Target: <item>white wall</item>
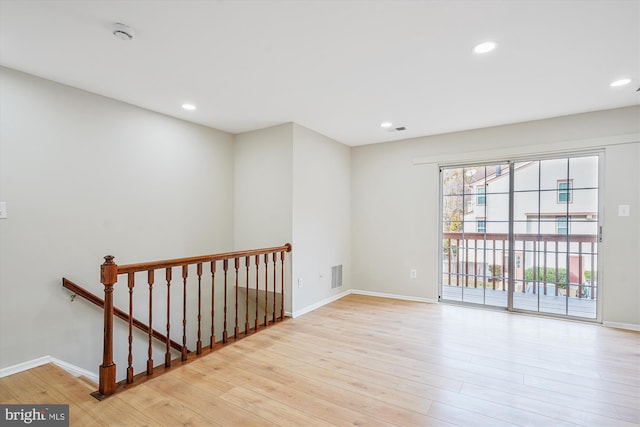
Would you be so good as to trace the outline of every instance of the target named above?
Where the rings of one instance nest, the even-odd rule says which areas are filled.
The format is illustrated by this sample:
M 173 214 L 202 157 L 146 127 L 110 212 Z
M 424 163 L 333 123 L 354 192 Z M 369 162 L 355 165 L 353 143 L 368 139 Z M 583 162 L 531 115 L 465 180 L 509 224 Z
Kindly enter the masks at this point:
M 438 298 L 438 223 L 439 219 L 438 164 L 455 164 L 478 161 L 503 161 L 515 156 L 602 147 L 605 151 L 604 214 L 605 241 L 602 246 L 604 259 L 602 296 L 604 301 L 603 321 L 640 325 L 640 290 L 638 270 L 640 255 L 637 237 L 640 220 L 638 190 L 640 186 L 638 144 L 640 137 L 640 107 L 624 108 L 517 124 L 352 148 L 352 284 L 354 289 L 431 299 Z M 617 218 L 617 205 L 623 203 L 631 205 L 631 217 Z M 418 279 L 409 279 L 410 267 L 418 270 Z
M 351 215 L 350 148 L 313 131 L 298 125 L 294 125 L 293 176 L 293 240 L 294 252 L 293 275 L 293 310 L 294 314 L 351 288 Z M 331 289 L 332 274 L 331 267 L 338 265 L 343 265 L 342 288 Z
M 100 295 L 99 267 L 105 254 L 113 254 L 119 264 L 228 251 L 233 247 L 233 137 L 223 132 L 192 124 L 11 70 L 2 68 L 0 75 L 0 200 L 6 201 L 9 217 L 0 221 L 0 369 L 48 354 L 94 372 L 102 358 L 102 321 L 100 310 L 83 301 L 70 302 L 69 293 L 61 288 L 61 278 L 65 276 Z

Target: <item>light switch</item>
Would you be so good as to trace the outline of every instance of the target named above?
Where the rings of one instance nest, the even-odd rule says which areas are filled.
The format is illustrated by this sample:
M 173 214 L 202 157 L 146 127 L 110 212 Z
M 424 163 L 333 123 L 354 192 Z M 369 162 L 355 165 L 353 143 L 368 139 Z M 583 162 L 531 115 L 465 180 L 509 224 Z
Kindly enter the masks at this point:
M 618 216 L 622 217 L 626 217 L 630 216 L 630 206 L 628 205 L 618 205 Z
M 7 211 L 6 202 L 2 201 L 0 201 L 0 219 L 6 219 L 7 217 Z

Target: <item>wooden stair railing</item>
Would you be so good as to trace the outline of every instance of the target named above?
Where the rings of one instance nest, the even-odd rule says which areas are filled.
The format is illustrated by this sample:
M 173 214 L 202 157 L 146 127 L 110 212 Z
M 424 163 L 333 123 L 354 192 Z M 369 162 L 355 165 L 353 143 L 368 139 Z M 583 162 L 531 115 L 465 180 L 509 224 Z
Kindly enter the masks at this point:
M 104 300 L 68 279 L 66 278 L 62 278 L 63 287 L 71 291 L 75 295 L 79 296 L 91 302 L 99 307 L 104 309 Z M 133 326 L 149 335 L 149 326 L 134 317 L 132 321 Z M 129 322 L 129 315 L 125 312 L 115 307 L 114 308 L 114 315 L 127 323 Z M 166 342 L 166 336 L 154 329 L 151 329 L 152 336 L 156 339 L 162 342 Z M 172 340 L 170 340 L 171 347 L 180 352 L 182 348 L 180 344 Z
M 292 250 L 290 243 L 282 246 L 193 257 L 118 266 L 111 255 L 105 256 L 105 261 L 101 266 L 101 282 L 104 287 L 105 296 L 103 300 L 63 277 L 63 286 L 104 309 L 103 361 L 99 368 L 99 390 L 92 394 L 99 400 L 161 374 L 183 363 L 189 362 L 216 349 L 216 274 L 219 262 L 223 270 L 223 318 L 219 320 L 223 327 L 221 343 L 226 344 L 255 332 L 285 318 L 285 253 Z M 128 350 L 126 378 L 117 382 L 116 367 L 114 360 L 114 315 L 128 323 Z M 174 267 L 180 267 L 182 283 L 182 344 L 171 339 L 171 317 L 172 313 L 171 298 Z M 158 315 L 158 310 L 154 310 L 153 293 L 156 273 L 164 271 L 166 286 L 166 318 L 166 334 L 153 330 L 153 317 Z M 146 284 L 148 288 L 148 325 L 133 317 L 134 291 L 136 284 L 136 273 L 146 273 Z M 189 273 L 195 270 L 196 279 L 193 285 L 197 287 L 196 333 L 195 352 L 188 349 L 187 329 L 189 309 L 187 293 L 189 286 Z M 133 327 L 145 332 L 147 349 L 146 370 L 135 375 L 133 364 Z M 203 282 L 210 282 L 211 299 L 210 304 L 210 327 L 209 346 L 202 342 L 202 326 Z M 114 292 L 120 275 L 126 275 L 128 294 L 128 313 L 114 307 Z M 244 331 L 240 329 L 239 308 L 239 292 L 241 288 L 240 273 L 245 275 L 243 290 L 245 299 Z M 153 337 L 165 345 L 163 364 L 154 366 Z M 228 307 L 228 275 L 232 275 L 234 305 Z M 250 323 L 250 299 L 255 295 L 255 318 Z M 228 313 L 234 309 L 233 327 L 229 336 Z M 203 267 L 208 265 L 210 272 L 210 279 L 203 278 Z M 250 289 L 250 277 L 253 273 L 255 277 L 255 289 Z M 179 357 L 172 361 L 172 350 L 179 352 Z M 264 307 L 260 301 L 260 289 L 264 292 Z M 264 319 L 260 321 L 259 312 L 264 309 Z M 280 272 L 280 290 L 277 281 L 278 268 Z M 278 289 L 280 294 L 280 309 L 278 314 Z M 273 295 L 272 307 L 270 307 L 270 291 Z M 244 269 L 240 268 L 244 257 Z M 273 280 L 268 280 L 271 272 Z

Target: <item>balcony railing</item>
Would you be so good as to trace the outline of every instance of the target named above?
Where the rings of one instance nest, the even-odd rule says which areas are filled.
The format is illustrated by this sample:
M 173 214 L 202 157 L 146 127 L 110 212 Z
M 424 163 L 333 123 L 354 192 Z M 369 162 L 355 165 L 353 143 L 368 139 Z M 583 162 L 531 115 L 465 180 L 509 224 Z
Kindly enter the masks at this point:
M 597 295 L 597 235 L 588 234 L 515 234 L 513 251 L 514 257 L 514 283 L 516 292 L 527 292 L 595 299 Z M 486 233 L 444 232 L 443 237 L 443 284 L 462 287 L 485 288 L 506 291 L 508 282 L 509 248 L 509 239 L 507 233 Z

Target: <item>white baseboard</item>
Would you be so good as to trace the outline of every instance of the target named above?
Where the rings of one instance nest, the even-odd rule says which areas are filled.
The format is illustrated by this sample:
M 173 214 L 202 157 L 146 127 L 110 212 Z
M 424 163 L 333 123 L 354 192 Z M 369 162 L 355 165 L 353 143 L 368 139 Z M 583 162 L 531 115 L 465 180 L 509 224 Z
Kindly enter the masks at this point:
M 310 312 L 325 305 L 344 297 L 350 294 L 352 290 L 348 290 L 321 301 L 294 312 L 292 313 L 292 317 L 298 317 Z
M 335 295 L 331 297 L 292 313 L 292 317 L 299 317 L 314 310 L 351 294 L 355 294 L 376 297 L 396 299 L 410 301 L 429 303 L 438 303 L 438 301 L 436 300 L 425 298 L 383 293 L 360 290 L 355 289 L 351 289 Z
M 0 378 L 8 376 L 34 368 L 51 362 L 51 357 L 47 355 L 47 356 L 40 357 L 32 360 L 20 363 L 15 365 L 0 369 Z
M 636 331 L 640 331 L 640 326 L 639 324 L 635 324 L 616 322 L 604 321 L 602 326 L 613 328 L 629 330 Z
M 51 357 L 51 363 L 55 364 L 76 377 L 84 376 L 89 379 L 93 382 L 97 384 L 99 383 L 99 375 L 95 373 L 91 372 L 87 370 L 58 359 Z
M 350 291 L 353 294 L 363 295 L 376 297 L 396 299 L 410 301 L 429 303 L 438 303 L 438 300 L 431 299 L 427 298 L 407 296 L 403 295 L 391 294 L 360 290 L 355 289 Z
M 1 378 L 31 369 L 44 365 L 48 363 L 52 363 L 60 367 L 75 377 L 84 376 L 97 384 L 99 381 L 99 375 L 66 362 L 48 355 L 28 361 L 24 362 L 8 367 L 0 369 L 0 378 Z

